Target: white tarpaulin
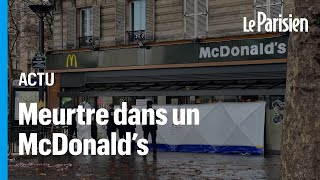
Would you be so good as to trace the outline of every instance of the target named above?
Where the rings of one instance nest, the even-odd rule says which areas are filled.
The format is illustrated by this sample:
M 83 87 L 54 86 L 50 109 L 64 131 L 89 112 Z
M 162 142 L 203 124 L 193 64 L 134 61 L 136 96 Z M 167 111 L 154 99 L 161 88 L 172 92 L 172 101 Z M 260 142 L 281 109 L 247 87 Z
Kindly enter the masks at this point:
M 158 149 L 165 151 L 194 152 L 240 153 L 257 154 L 263 154 L 264 138 L 265 107 L 266 103 L 264 102 L 247 102 L 245 103 L 225 103 L 186 105 L 177 105 L 153 106 L 154 109 L 163 108 L 167 110 L 167 115 L 168 121 L 166 125 L 158 127 L 157 139 Z M 180 109 L 183 108 L 198 108 L 200 113 L 200 125 L 182 126 L 175 126 L 172 122 L 173 113 L 172 108 Z M 143 135 L 141 126 L 137 126 L 136 130 L 140 139 Z M 151 141 L 151 137 L 149 137 L 149 141 Z

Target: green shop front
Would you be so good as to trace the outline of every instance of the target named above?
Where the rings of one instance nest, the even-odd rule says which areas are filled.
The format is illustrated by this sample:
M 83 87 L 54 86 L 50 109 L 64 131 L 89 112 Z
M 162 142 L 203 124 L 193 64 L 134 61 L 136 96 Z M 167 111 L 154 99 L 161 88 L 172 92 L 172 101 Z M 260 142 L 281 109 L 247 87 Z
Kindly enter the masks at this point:
M 129 101 L 133 104 L 141 104 L 146 99 L 151 99 L 156 104 L 162 105 L 169 104 L 198 104 L 222 102 L 241 102 L 266 101 L 265 144 L 266 152 L 280 152 L 281 123 L 285 90 L 288 38 L 279 36 L 264 38 L 252 37 L 243 39 L 227 40 L 221 41 L 180 43 L 161 45 L 147 45 L 143 47 L 112 48 L 89 50 L 59 51 L 47 53 L 47 72 L 55 72 L 55 85 L 48 89 L 48 104 L 50 108 L 59 107 L 66 98 L 73 99 L 77 103 L 86 100 L 95 107 L 105 107 L 111 103 L 118 105 L 124 100 Z

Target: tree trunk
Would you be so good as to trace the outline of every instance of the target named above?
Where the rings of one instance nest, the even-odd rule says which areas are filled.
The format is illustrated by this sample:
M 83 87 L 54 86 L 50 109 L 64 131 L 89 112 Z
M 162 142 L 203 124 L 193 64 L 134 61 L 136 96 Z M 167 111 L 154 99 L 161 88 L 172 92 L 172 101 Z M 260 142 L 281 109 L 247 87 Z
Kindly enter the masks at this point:
M 286 96 L 285 119 L 283 123 L 281 160 L 282 162 L 282 179 L 320 179 L 320 0 L 294 0 L 294 9 L 295 17 L 306 17 L 309 21 L 309 33 L 291 33 L 289 41 Z

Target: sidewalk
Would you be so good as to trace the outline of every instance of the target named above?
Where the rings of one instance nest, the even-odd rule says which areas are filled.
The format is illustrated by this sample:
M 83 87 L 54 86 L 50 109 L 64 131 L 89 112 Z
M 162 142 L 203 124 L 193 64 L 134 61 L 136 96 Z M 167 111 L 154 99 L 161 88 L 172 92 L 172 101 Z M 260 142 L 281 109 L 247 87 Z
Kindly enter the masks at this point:
M 157 159 L 153 159 L 152 155 L 147 155 L 146 161 L 138 155 L 127 157 L 115 156 L 117 157 L 101 156 L 74 156 L 46 157 L 44 162 L 48 164 L 38 164 L 37 159 L 22 159 L 9 162 L 9 179 L 61 179 L 151 179 L 279 179 L 280 171 L 280 156 L 270 156 L 266 158 L 258 156 L 225 155 L 192 153 L 175 153 L 159 152 Z

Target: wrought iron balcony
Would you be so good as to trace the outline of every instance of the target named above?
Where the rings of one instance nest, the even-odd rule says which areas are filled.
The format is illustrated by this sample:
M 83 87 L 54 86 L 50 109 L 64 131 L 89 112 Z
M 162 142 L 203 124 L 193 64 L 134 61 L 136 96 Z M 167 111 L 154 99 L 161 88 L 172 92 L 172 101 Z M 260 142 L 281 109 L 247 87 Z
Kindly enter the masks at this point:
M 91 36 L 87 36 L 83 37 L 79 37 L 79 47 L 85 48 L 88 47 L 86 48 L 92 47 L 93 43 L 93 37 Z
M 133 43 L 134 42 L 143 42 L 145 39 L 145 30 L 140 30 L 136 31 L 127 31 L 128 35 L 128 38 L 129 42 Z

